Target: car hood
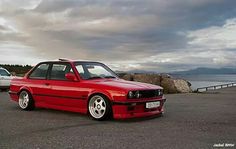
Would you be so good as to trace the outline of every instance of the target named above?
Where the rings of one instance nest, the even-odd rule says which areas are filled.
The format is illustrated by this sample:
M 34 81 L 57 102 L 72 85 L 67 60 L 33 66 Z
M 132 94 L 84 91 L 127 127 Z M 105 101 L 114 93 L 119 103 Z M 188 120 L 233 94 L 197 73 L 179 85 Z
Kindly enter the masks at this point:
M 162 87 L 155 85 L 144 83 L 131 81 L 127 81 L 122 79 L 97 79 L 95 80 L 91 80 L 88 82 L 93 83 L 97 85 L 106 86 L 107 86 L 115 88 L 123 89 L 128 90 L 141 90 L 158 89 L 162 89 Z
M 11 76 L 0 76 L 0 79 L 7 80 L 12 80 L 13 77 Z

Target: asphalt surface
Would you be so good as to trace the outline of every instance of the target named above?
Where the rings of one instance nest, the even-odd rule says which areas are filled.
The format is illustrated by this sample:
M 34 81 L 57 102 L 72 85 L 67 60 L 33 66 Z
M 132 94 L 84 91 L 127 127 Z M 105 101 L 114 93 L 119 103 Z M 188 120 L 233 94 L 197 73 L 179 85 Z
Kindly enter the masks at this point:
M 44 109 L 38 109 L 29 112 L 20 110 L 17 104 L 9 99 L 7 92 L 0 92 L 0 149 L 11 148 L 36 148 L 40 149 L 51 148 L 85 148 L 134 149 L 147 149 L 168 148 L 172 149 L 193 148 L 213 148 L 214 144 L 234 144 L 234 147 L 226 147 L 229 148 L 236 148 L 236 88 L 226 88 L 228 89 L 217 90 L 217 92 L 210 92 L 202 94 L 177 94 L 167 95 L 166 110 L 164 117 L 154 117 L 141 119 L 123 120 L 111 120 L 103 122 L 94 121 L 87 116 L 76 113 L 67 112 Z

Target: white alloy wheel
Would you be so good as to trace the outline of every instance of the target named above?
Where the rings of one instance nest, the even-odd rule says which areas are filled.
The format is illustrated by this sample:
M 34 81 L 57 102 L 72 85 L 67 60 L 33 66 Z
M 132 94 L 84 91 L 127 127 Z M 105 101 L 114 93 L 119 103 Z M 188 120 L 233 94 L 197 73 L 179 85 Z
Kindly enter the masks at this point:
M 107 108 L 108 106 L 106 100 L 107 99 L 103 99 L 105 98 L 99 95 L 96 95 L 94 96 L 89 100 L 89 104 L 88 106 L 90 115 L 94 118 L 98 120 L 103 119 L 106 115 L 108 108 Z
M 30 96 L 27 91 L 22 91 L 19 96 L 19 101 L 18 101 L 20 108 L 25 109 L 27 109 L 29 107 L 30 97 Z

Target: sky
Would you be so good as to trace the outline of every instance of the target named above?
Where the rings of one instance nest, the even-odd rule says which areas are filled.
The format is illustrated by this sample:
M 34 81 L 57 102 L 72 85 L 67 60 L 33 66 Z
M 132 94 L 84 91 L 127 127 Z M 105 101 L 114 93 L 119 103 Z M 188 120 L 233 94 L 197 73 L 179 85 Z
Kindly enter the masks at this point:
M 192 69 L 199 67 L 211 67 L 215 68 L 224 67 L 236 67 L 236 0 L 95 0 L 7 0 L 0 0 L 0 64 L 27 64 L 34 65 L 41 61 L 65 58 L 76 60 L 89 60 L 103 62 L 115 70 L 125 71 L 132 70 L 142 70 L 160 72 L 165 72 L 178 71 Z

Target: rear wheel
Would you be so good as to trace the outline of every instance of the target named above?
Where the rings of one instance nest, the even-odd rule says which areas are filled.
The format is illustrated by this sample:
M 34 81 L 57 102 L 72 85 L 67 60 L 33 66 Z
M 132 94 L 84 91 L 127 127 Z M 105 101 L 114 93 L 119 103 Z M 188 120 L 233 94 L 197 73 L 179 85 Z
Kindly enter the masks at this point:
M 18 103 L 21 109 L 26 110 L 33 110 L 34 108 L 34 102 L 32 97 L 30 93 L 24 90 L 20 92 Z
M 95 95 L 91 97 L 89 101 L 88 107 L 89 113 L 92 117 L 93 118 L 97 120 L 103 120 L 107 119 L 111 116 L 112 110 L 111 106 L 108 100 L 105 96 L 99 95 Z

